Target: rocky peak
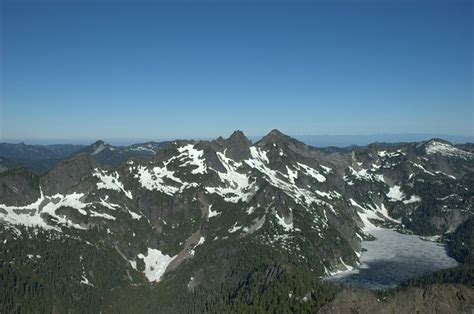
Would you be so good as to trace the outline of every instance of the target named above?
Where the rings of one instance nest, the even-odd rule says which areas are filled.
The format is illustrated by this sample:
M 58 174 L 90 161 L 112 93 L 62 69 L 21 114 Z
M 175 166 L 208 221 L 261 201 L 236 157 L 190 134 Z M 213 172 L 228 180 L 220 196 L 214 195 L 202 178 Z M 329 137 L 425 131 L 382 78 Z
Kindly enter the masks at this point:
M 106 145 L 108 144 L 104 141 L 102 140 L 98 140 L 91 145 L 94 147 L 98 147 L 102 145 Z
M 8 170 L 0 174 L 0 204 L 13 205 L 26 205 L 32 203 L 40 196 L 40 192 L 38 188 L 38 178 L 36 174 L 24 168 L 17 168 Z
M 279 138 L 287 138 L 288 136 L 284 134 L 277 129 L 275 129 L 271 130 L 266 136 L 268 137 Z
M 252 144 L 250 140 L 246 137 L 242 131 L 237 130 L 226 140 L 224 140 L 223 144 L 226 150 L 226 155 L 231 158 L 235 160 L 239 160 L 248 159 L 250 156 L 250 151 L 249 149 Z
M 282 133 L 278 130 L 276 129 L 274 129 L 271 131 L 261 139 L 258 143 L 264 144 L 280 142 L 285 141 L 287 141 L 291 139 L 290 137 Z
M 91 155 L 96 155 L 98 154 L 104 150 L 111 147 L 110 145 L 105 142 L 101 140 L 99 140 L 97 141 L 91 145 Z
M 231 136 L 228 138 L 228 142 L 234 144 L 240 144 L 251 145 L 251 143 L 242 131 L 238 130 L 234 132 L 233 132 Z
M 284 134 L 278 130 L 277 129 L 273 129 L 259 141 L 257 143 L 258 146 L 266 146 L 269 144 L 284 144 L 289 145 L 290 143 L 293 147 L 297 147 L 298 149 L 302 149 L 307 146 L 303 143 L 291 137 Z

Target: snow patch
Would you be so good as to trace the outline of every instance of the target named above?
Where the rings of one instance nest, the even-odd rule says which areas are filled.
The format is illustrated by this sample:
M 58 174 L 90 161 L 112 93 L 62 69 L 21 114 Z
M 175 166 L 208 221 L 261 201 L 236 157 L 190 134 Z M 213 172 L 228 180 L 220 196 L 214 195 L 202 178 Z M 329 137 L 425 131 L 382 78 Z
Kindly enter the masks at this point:
M 187 159 L 187 161 L 179 166 L 183 166 L 192 165 L 197 167 L 190 172 L 193 174 L 202 174 L 207 172 L 207 167 L 204 162 L 204 159 L 202 159 L 204 152 L 195 148 L 195 145 L 190 144 L 177 148 L 180 154 L 177 158 L 180 160 Z
M 292 216 L 289 216 L 291 217 L 285 219 L 285 217 L 280 217 L 277 213 L 276 215 L 277 221 L 279 225 L 283 227 L 285 231 L 292 231 L 294 228 L 292 218 Z
M 108 146 L 103 143 L 102 143 L 94 150 L 95 151 L 91 153 L 91 156 L 97 155 L 98 154 L 103 151 L 103 150 L 107 148 L 107 147 Z
M 158 282 L 164 273 L 167 267 L 170 263 L 176 256 L 171 257 L 162 253 L 160 250 L 156 249 L 148 248 L 146 255 L 142 254 L 143 253 L 138 254 L 138 258 L 142 259 L 145 264 L 145 268 L 144 273 L 147 278 L 149 282 Z
M 201 236 L 197 244 L 195 245 L 197 246 L 202 245 L 205 241 L 205 237 Z
M 395 185 L 392 187 L 390 187 L 389 191 L 387 194 L 391 201 L 402 201 L 405 197 L 402 191 L 400 186 Z
M 213 169 L 218 175 L 221 181 L 226 187 L 217 186 L 219 187 L 206 187 L 206 192 L 213 193 L 220 195 L 225 201 L 235 203 L 242 201 L 246 201 L 253 195 L 256 188 L 255 183 L 250 183 L 250 179 L 248 175 L 239 172 L 236 170 L 243 165 L 225 156 L 225 152 L 223 153 L 217 152 L 217 156 L 226 170 L 225 173 L 220 172 Z
M 110 215 L 103 213 L 99 213 L 91 210 L 90 212 L 90 216 L 93 217 L 98 217 L 111 220 L 116 220 L 116 218 Z
M 384 179 L 383 175 L 377 174 L 373 174 L 368 172 L 368 169 L 361 168 L 361 169 L 357 171 L 353 167 L 349 167 L 350 174 L 358 180 L 373 181 L 385 182 Z M 350 185 L 353 185 L 353 182 L 349 180 L 348 176 L 345 175 L 343 179 Z
M 236 223 L 229 229 L 228 230 L 229 233 L 233 233 L 242 229 L 245 232 L 249 231 L 247 230 L 249 229 L 243 226 L 238 226 L 236 221 Z
M 149 190 L 156 190 L 164 193 L 168 195 L 172 196 L 178 192 L 181 192 L 185 189 L 191 187 L 196 186 L 197 183 L 190 183 L 184 182 L 179 178 L 175 176 L 175 171 L 169 170 L 167 166 L 172 161 L 176 158 L 174 156 L 167 161 L 165 161 L 163 167 L 156 166 L 151 169 L 144 166 L 140 166 L 136 167 L 138 173 L 133 176 L 138 179 L 142 186 L 143 187 Z M 169 181 L 169 183 L 165 183 L 165 180 Z
M 41 190 L 39 199 L 31 204 L 24 206 L 8 206 L 0 203 L 0 209 L 3 209 L 6 213 L 0 211 L 0 219 L 8 223 L 15 225 L 22 225 L 30 227 L 40 227 L 46 229 L 53 229 L 57 231 L 61 231 L 61 229 L 49 223 L 43 218 L 45 214 L 51 216 L 56 224 L 67 226 L 82 230 L 86 230 L 87 228 L 73 222 L 65 216 L 56 214 L 56 210 L 62 207 L 67 207 L 75 209 L 82 215 L 87 215 L 87 212 L 83 209 L 90 204 L 81 202 L 81 198 L 85 195 L 82 193 L 74 193 L 66 195 L 57 194 L 53 196 L 44 196 Z
M 406 204 L 410 204 L 414 203 L 421 202 L 421 198 L 420 197 L 416 195 L 412 195 L 409 199 L 405 200 L 403 200 L 403 203 Z
M 326 181 L 326 178 L 322 175 L 316 170 L 304 164 L 298 162 L 298 165 L 304 170 L 306 174 L 314 178 L 319 182 L 321 183 Z
M 125 190 L 123 185 L 119 180 L 119 175 L 117 172 L 113 172 L 109 174 L 105 171 L 98 168 L 97 167 L 94 171 L 93 176 L 97 177 L 97 178 L 101 181 L 97 183 L 97 188 L 100 189 L 107 189 L 119 191 L 122 191 L 128 198 L 133 199 L 133 197 L 130 191 Z
M 87 278 L 83 273 L 80 283 L 83 284 L 88 285 L 93 287 L 94 286 Z
M 324 174 L 328 174 L 332 172 L 332 168 L 322 165 L 319 166 L 323 169 L 323 171 L 326 173 Z
M 392 152 L 382 151 L 378 152 L 378 156 L 381 157 L 386 157 L 391 158 L 398 157 L 405 154 L 400 150 L 395 151 L 397 152 Z
M 221 214 L 221 213 L 217 211 L 213 211 L 212 208 L 213 205 L 211 205 L 213 204 L 209 205 L 208 214 L 208 220 L 213 217 L 215 217 Z
M 364 207 L 359 204 L 352 198 L 349 201 L 351 205 L 359 209 L 357 212 L 364 225 L 363 231 L 369 233 L 374 230 L 381 229 L 375 225 L 368 219 L 383 221 L 388 220 L 394 223 L 400 224 L 402 221 L 394 219 L 389 216 L 388 211 L 383 203 L 379 207 L 377 204 L 371 205 L 367 205 Z
M 247 214 L 250 215 L 255 211 L 255 208 L 252 206 L 250 206 L 246 211 Z
M 295 179 L 299 178 L 298 177 L 298 170 L 294 170 L 290 169 L 287 165 L 286 168 L 288 173 L 288 177 L 291 183 L 293 184 L 295 183 Z

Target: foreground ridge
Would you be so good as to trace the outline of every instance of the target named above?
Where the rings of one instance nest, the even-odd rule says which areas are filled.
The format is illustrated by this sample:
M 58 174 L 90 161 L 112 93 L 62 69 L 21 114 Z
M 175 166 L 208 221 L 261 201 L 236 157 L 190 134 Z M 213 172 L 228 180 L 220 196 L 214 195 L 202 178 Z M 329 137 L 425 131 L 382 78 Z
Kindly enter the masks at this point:
M 151 289 L 166 301 L 169 291 L 178 291 L 182 295 L 217 289 L 236 292 L 244 279 L 247 288 L 254 292 L 261 279 L 267 285 L 303 280 L 298 291 L 285 290 L 283 298 L 302 307 L 315 306 L 313 280 L 353 268 L 359 263 L 362 239 L 371 239 L 371 230 L 390 228 L 422 235 L 439 235 L 453 231 L 472 215 L 474 154 L 438 139 L 423 142 L 394 145 L 375 144 L 351 150 L 331 151 L 310 147 L 276 130 L 272 131 L 254 144 L 239 130 L 228 138 L 209 141 L 174 141 L 157 145 L 151 143 L 119 150 L 101 141 L 80 150 L 45 174 L 37 175 L 25 169 L 11 169 L 0 173 L 0 206 L 1 238 L 6 249 L 3 258 L 14 262 L 6 267 L 11 274 L 23 274 L 19 267 L 27 261 L 30 265 L 29 271 L 49 272 L 53 264 L 46 262 L 60 253 L 69 257 L 56 276 L 72 278 L 65 285 L 65 290 L 91 289 L 92 306 L 104 306 L 103 297 L 125 296 L 135 289 Z M 57 294 L 52 287 L 53 278 L 43 276 L 34 283 L 50 287 L 53 301 Z M 212 278 L 226 278 L 219 283 Z M 60 250 L 66 243 L 70 249 Z M 128 155 L 130 151 L 141 154 Z M 120 155 L 127 159 L 115 159 Z

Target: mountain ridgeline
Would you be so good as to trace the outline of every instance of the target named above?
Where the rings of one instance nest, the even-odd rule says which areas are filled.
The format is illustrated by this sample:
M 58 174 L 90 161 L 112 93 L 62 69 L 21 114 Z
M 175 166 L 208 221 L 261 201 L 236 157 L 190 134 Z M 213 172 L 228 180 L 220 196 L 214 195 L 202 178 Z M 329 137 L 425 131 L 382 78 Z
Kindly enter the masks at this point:
M 210 141 L 176 141 L 116 149 L 102 142 L 78 150 L 67 159 L 59 161 L 52 169 L 39 175 L 27 169 L 14 167 L 0 172 L 0 237 L 3 247 L 0 257 L 1 312 L 37 311 L 42 312 L 153 312 L 170 313 L 193 312 L 314 312 L 334 297 L 339 288 L 320 279 L 356 265 L 359 259 L 362 240 L 372 238 L 368 232 L 371 228 L 395 228 L 401 231 L 427 236 L 453 233 L 474 214 L 474 153 L 438 139 L 422 142 L 392 145 L 376 144 L 354 149 L 316 149 L 274 130 L 254 144 L 240 131 L 234 132 L 229 138 Z M 456 254 L 467 256 L 461 244 Z M 464 227 L 456 236 L 472 229 Z M 14 156 L 4 156 L 13 164 Z
M 97 141 L 89 146 L 81 145 L 64 144 L 52 145 L 30 145 L 23 143 L 16 144 L 6 143 L 0 143 L 0 173 L 8 169 L 23 167 L 28 169 L 39 175 L 43 174 L 53 169 L 62 161 L 70 158 L 78 154 L 84 153 L 89 155 L 103 167 L 112 167 L 117 166 L 130 158 L 147 158 L 151 156 L 167 142 L 150 142 L 125 146 L 113 146 L 102 141 Z

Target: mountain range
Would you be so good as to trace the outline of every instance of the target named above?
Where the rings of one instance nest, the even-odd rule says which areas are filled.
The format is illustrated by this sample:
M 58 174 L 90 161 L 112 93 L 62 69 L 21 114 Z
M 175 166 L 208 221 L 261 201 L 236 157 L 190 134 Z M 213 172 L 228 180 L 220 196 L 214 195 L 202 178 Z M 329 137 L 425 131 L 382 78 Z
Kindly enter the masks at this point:
M 339 294 L 340 288 L 321 279 L 356 266 L 361 253 L 361 241 L 371 239 L 370 229 L 386 228 L 424 236 L 445 236 L 465 229 L 474 212 L 474 154 L 470 144 L 456 146 L 440 139 L 412 143 L 374 144 L 362 147 L 318 149 L 274 130 L 253 144 L 240 130 L 228 137 L 209 141 L 175 141 L 115 147 L 99 141 L 89 146 L 58 145 L 42 146 L 0 144 L 0 240 L 3 244 L 1 278 L 3 312 L 33 311 L 62 312 L 154 312 L 171 313 L 194 312 L 302 312 L 327 311 L 331 301 L 351 297 Z M 471 252 L 472 243 L 463 238 L 456 251 Z M 474 302 L 469 295 L 464 302 Z

